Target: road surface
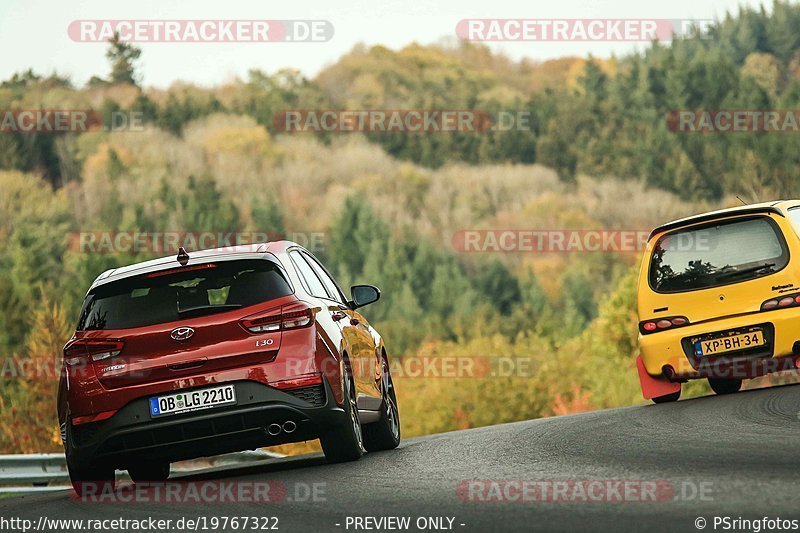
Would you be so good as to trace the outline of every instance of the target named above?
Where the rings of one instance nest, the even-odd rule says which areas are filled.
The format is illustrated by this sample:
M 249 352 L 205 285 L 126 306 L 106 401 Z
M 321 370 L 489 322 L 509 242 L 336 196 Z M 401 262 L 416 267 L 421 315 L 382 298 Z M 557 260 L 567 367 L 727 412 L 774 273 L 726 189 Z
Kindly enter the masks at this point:
M 461 532 L 508 531 L 697 531 L 696 519 L 706 519 L 706 531 L 714 531 L 713 517 L 800 519 L 800 384 L 741 392 L 730 396 L 709 396 L 670 404 L 639 406 L 534 420 L 404 440 L 396 451 L 368 454 L 358 462 L 328 466 L 320 455 L 279 459 L 238 467 L 225 467 L 179 478 L 196 484 L 238 482 L 242 487 L 265 481 L 285 488 L 289 499 L 274 503 L 84 503 L 75 501 L 67 491 L 0 499 L 0 518 L 27 518 L 38 524 L 39 517 L 89 519 L 171 519 L 226 516 L 277 517 L 279 531 L 420 531 L 417 526 Z M 610 480 L 625 480 L 642 491 L 638 501 L 619 502 Z M 395 523 L 362 522 L 356 530 L 354 517 L 409 517 L 409 529 L 397 529 Z M 544 481 L 537 492 L 528 492 L 524 502 L 511 480 Z M 605 490 L 600 496 L 610 501 L 591 501 L 577 489 L 590 489 L 592 480 Z M 316 502 L 304 497 L 312 487 L 317 489 Z M 655 501 L 649 497 L 648 483 L 656 483 Z M 480 501 L 492 495 L 517 501 Z M 553 496 L 557 486 L 569 486 L 569 492 Z M 442 525 L 419 521 L 443 516 Z M 470 480 L 489 480 L 479 485 L 464 485 Z M 558 501 L 538 501 L 543 493 Z M 622 498 L 636 501 L 636 491 Z M 569 485 L 548 482 L 570 480 Z

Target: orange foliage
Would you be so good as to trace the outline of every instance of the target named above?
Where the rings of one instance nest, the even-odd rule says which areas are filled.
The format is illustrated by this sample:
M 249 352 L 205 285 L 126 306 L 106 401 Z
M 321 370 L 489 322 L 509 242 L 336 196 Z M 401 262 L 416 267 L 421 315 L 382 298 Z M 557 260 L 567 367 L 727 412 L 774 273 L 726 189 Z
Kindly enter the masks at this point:
M 572 386 L 569 394 L 562 395 L 561 393 L 556 393 L 553 404 L 551 407 L 552 413 L 557 416 L 590 411 L 597 408 L 591 404 L 589 392 L 583 392 L 578 384 Z

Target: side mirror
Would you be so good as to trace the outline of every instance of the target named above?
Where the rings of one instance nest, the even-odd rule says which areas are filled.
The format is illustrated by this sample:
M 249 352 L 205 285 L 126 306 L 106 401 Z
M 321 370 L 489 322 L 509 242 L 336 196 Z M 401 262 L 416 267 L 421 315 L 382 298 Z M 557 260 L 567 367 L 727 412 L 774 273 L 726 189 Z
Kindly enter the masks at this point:
M 379 288 L 369 285 L 355 285 L 351 287 L 352 304 L 353 309 L 365 306 L 375 302 L 380 298 L 381 294 Z

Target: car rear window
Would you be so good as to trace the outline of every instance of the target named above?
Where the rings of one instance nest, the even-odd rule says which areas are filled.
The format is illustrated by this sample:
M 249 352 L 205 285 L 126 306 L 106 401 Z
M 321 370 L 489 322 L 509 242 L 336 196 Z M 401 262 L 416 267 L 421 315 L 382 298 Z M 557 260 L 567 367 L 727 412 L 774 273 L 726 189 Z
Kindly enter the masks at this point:
M 662 236 L 655 244 L 650 262 L 649 281 L 653 291 L 665 293 L 691 291 L 750 280 L 773 273 L 785 267 L 789 258 L 788 250 L 781 231 L 775 222 L 765 216 L 743 220 L 737 219 L 689 230 L 678 230 Z
M 226 261 L 160 271 L 122 280 L 98 287 L 86 297 L 77 328 L 80 331 L 136 328 L 245 307 L 291 294 L 292 290 L 281 271 L 275 264 L 266 259 Z

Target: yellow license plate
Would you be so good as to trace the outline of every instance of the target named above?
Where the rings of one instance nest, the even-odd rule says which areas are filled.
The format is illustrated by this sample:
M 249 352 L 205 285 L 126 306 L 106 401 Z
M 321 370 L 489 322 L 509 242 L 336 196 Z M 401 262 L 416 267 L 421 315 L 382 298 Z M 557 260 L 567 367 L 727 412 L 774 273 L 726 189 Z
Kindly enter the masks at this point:
M 741 334 L 707 340 L 697 341 L 695 344 L 695 351 L 696 355 L 701 356 L 713 355 L 755 347 L 762 346 L 767 343 L 761 330 Z

